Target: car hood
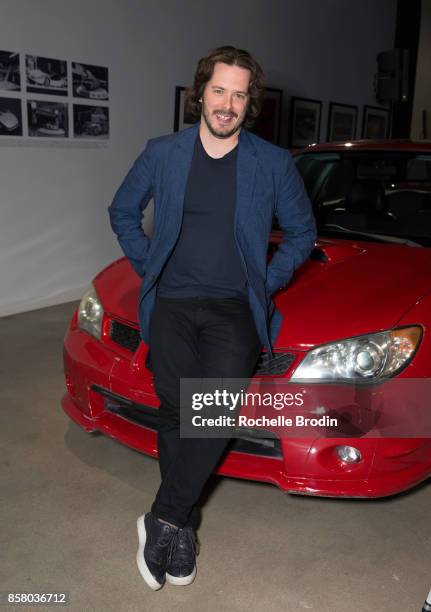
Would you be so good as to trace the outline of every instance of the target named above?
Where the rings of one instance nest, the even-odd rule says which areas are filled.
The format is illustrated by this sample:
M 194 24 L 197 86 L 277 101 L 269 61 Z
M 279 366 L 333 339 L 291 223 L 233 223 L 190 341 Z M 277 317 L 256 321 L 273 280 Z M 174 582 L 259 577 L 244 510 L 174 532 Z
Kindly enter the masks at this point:
M 134 271 L 127 259 L 124 257 L 115 261 L 100 272 L 93 280 L 93 284 L 102 303 L 105 312 L 125 321 L 138 325 L 138 305 L 139 291 L 141 286 L 142 280 Z
M 276 306 L 283 316 L 283 321 L 275 346 L 306 350 L 323 343 L 358 335 L 393 328 L 401 318 L 420 298 L 431 290 L 431 249 L 394 244 L 332 239 L 320 239 L 311 258 L 297 271 L 287 288 L 275 294 L 274 299 Z M 138 299 L 141 280 L 134 272 L 126 259 L 122 258 L 104 269 L 93 281 L 106 312 L 138 326 Z
M 419 299 L 431 290 L 431 249 L 403 245 L 331 239 L 319 240 L 311 258 L 297 271 L 288 287 L 274 296 L 274 300 L 283 317 L 283 321 L 275 346 L 307 350 L 317 345 L 339 339 L 392 328 Z

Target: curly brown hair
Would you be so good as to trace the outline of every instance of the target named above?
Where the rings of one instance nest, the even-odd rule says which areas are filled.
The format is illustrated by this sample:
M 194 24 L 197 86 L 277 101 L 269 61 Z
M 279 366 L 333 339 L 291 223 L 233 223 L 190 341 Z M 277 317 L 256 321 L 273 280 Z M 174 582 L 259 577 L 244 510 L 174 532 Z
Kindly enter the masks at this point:
M 186 112 L 197 122 L 201 116 L 202 105 L 200 101 L 207 83 L 211 78 L 213 73 L 214 67 L 217 62 L 222 62 L 229 65 L 235 65 L 249 70 L 251 74 L 248 93 L 249 97 L 248 106 L 244 121 L 245 128 L 252 127 L 261 110 L 264 93 L 264 74 L 258 62 L 245 50 L 236 48 L 232 46 L 223 46 L 212 50 L 205 56 L 199 60 L 194 77 L 194 83 L 192 87 L 188 88 L 186 92 L 185 107 Z

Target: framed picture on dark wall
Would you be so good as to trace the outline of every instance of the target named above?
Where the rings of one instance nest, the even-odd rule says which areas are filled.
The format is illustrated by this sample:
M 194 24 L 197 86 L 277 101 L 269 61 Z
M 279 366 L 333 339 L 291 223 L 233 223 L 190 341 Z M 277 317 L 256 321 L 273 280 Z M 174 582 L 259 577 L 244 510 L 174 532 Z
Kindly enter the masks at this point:
M 196 123 L 196 119 L 192 116 L 187 108 L 186 100 L 186 96 L 185 96 L 187 88 L 183 86 L 177 86 L 175 90 L 175 100 L 174 123 L 174 132 L 176 132 L 191 126 L 192 124 Z
M 282 107 L 282 90 L 274 88 L 266 88 L 262 108 L 260 113 L 250 131 L 264 139 L 274 144 L 280 144 L 280 134 Z
M 306 146 L 313 143 L 318 143 L 320 136 L 321 114 L 322 103 L 318 100 L 308 99 L 296 97 L 292 97 L 290 107 L 290 119 L 289 142 L 289 147 L 293 148 Z
M 363 110 L 362 131 L 361 138 L 366 139 L 384 139 L 389 137 L 389 124 L 390 114 L 388 109 L 366 105 L 364 105 Z
M 329 108 L 328 122 L 327 139 L 330 142 L 354 140 L 356 136 L 358 107 L 350 105 L 342 104 L 331 102 Z

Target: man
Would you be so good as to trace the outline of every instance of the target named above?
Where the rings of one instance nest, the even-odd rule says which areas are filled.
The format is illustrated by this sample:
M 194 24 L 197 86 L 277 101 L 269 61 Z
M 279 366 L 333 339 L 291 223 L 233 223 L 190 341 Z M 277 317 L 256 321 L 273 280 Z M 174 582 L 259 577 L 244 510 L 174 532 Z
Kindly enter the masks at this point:
M 248 52 L 228 46 L 215 49 L 199 61 L 189 99 L 191 109 L 201 121 L 179 133 L 150 140 L 121 185 L 109 210 L 112 227 L 125 254 L 136 272 L 143 277 L 139 303 L 139 315 L 142 338 L 150 347 L 155 389 L 159 398 L 158 451 L 162 481 L 150 511 L 138 519 L 139 546 L 136 561 L 141 574 L 151 588 L 158 589 L 167 581 L 179 585 L 189 584 L 195 579 L 198 513 L 195 506 L 204 485 L 226 449 L 227 438 L 180 438 L 180 378 L 246 378 L 252 376 L 263 344 L 271 355 L 283 319 L 271 300 L 271 295 L 288 283 L 295 269 L 305 261 L 314 245 L 315 225 L 309 200 L 288 152 L 257 137 L 244 128 L 252 125 L 260 110 L 264 91 L 262 69 Z M 274 212 L 283 231 L 283 239 L 267 268 L 266 256 Z M 143 210 L 154 197 L 154 231 L 151 241 L 141 228 Z

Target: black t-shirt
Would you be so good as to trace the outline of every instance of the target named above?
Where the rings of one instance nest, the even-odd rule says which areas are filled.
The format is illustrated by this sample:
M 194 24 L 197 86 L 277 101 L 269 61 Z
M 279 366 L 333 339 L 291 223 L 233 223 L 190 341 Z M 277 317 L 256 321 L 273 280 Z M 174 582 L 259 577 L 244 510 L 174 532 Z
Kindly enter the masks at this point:
M 215 159 L 207 154 L 198 135 L 196 142 L 185 194 L 183 219 L 179 237 L 162 271 L 158 287 L 157 294 L 166 297 L 193 297 L 197 296 L 224 297 L 247 296 L 246 276 L 234 237 L 234 221 L 236 198 L 237 147 L 221 158 Z

